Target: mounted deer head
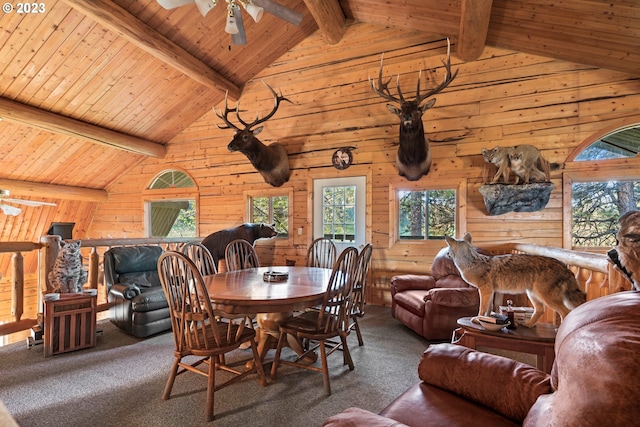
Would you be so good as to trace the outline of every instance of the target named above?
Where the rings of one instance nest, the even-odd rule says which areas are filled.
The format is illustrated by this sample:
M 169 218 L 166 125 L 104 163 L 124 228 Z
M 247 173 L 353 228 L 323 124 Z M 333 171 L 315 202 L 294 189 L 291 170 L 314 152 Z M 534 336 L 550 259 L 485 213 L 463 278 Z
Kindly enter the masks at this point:
M 219 113 L 214 109 L 215 114 L 226 123 L 226 127 L 218 125 L 219 129 L 235 129 L 234 139 L 227 145 L 230 151 L 239 151 L 244 154 L 263 177 L 266 182 L 275 187 L 279 187 L 290 179 L 290 171 L 287 152 L 282 144 L 274 143 L 267 146 L 255 137 L 263 130 L 263 126 L 254 127 L 265 122 L 275 114 L 281 101 L 291 101 L 275 92 L 272 87 L 265 83 L 274 96 L 275 104 L 271 112 L 261 119 L 257 116 L 253 122 L 247 123 L 239 116 L 239 110 L 240 101 L 238 101 L 235 108 L 229 108 L 226 94 L 225 98 L 225 108 L 223 113 Z M 230 111 L 235 111 L 237 120 L 244 128 L 237 127 L 227 118 Z
M 378 89 L 373 80 L 368 78 L 374 92 L 383 98 L 398 105 L 387 104 L 388 110 L 400 118 L 399 146 L 396 159 L 399 174 L 411 181 L 418 180 L 429 171 L 431 164 L 431 154 L 422 121 L 422 114 L 435 104 L 436 98 L 430 99 L 423 104 L 426 99 L 440 92 L 450 84 L 457 75 L 458 70 L 451 74 L 450 49 L 450 44 L 447 38 L 447 60 L 443 62 L 446 72 L 443 82 L 439 85 L 423 94 L 420 93 L 421 69 L 418 79 L 415 100 L 406 100 L 401 92 L 398 74 L 396 81 L 398 97 L 391 95 L 388 85 L 391 80 L 391 77 L 385 84 L 382 79 L 384 54 L 382 55 L 378 80 Z

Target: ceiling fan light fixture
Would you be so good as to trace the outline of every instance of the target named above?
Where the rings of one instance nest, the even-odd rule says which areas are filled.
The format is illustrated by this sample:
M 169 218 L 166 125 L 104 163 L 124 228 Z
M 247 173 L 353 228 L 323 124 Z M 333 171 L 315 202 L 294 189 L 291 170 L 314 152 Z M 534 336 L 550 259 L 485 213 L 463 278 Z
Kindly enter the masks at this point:
M 5 215 L 16 216 L 20 214 L 21 213 L 21 209 L 16 207 L 11 206 L 2 204 L 1 206 L 0 204 L 0 208 Z
M 236 20 L 235 15 L 231 6 L 228 10 L 227 19 L 226 21 L 225 32 L 229 34 L 237 34 L 239 33 L 239 29 Z
M 168 10 L 193 3 L 195 1 L 193 0 L 157 0 L 158 4 L 160 4 L 163 8 Z
M 254 5 L 252 2 L 245 2 L 243 3 L 242 3 L 246 11 L 253 19 L 257 24 L 262 18 L 264 11 L 262 7 Z
M 218 0 L 195 0 L 196 5 L 203 17 L 205 17 L 209 11 L 213 9 L 217 4 Z
M 294 25 L 299 26 L 303 18 L 303 14 L 283 5 L 273 0 L 224 0 L 227 4 L 227 15 L 225 23 L 225 32 L 231 36 L 231 41 L 237 45 L 243 45 L 247 43 L 241 10 L 241 6 L 249 14 L 256 23 L 260 22 L 265 11 Z M 200 13 L 204 17 L 216 6 L 219 0 L 156 0 L 164 9 L 172 9 L 177 7 L 195 3 Z

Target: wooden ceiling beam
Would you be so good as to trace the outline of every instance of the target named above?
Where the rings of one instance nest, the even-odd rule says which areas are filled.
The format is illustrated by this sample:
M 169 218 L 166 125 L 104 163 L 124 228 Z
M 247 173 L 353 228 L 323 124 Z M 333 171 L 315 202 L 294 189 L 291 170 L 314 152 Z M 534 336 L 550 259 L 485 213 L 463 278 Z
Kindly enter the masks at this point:
M 341 8 L 338 0 L 303 0 L 329 44 L 337 44 L 344 35 L 346 19 L 344 13 Z
M 9 190 L 11 196 L 36 197 L 50 199 L 60 199 L 92 202 L 105 203 L 108 201 L 108 192 L 104 190 L 80 187 L 39 183 L 33 182 L 0 178 L 0 189 Z
M 115 32 L 134 45 L 192 79 L 205 86 L 223 92 L 227 92 L 231 99 L 236 100 L 240 97 L 241 88 L 218 73 L 167 38 L 137 19 L 111 0 L 62 0 L 67 4 L 104 27 Z
M 484 49 L 488 32 L 491 13 L 492 0 L 462 0 L 460 26 L 457 47 L 457 54 L 458 58 L 464 61 L 471 61 L 477 59 L 482 53 Z
M 162 158 L 166 155 L 166 147 L 161 144 L 94 125 L 33 107 L 0 97 L 0 119 L 7 120 L 31 127 L 41 129 L 58 134 L 79 138 L 95 143 L 147 156 Z

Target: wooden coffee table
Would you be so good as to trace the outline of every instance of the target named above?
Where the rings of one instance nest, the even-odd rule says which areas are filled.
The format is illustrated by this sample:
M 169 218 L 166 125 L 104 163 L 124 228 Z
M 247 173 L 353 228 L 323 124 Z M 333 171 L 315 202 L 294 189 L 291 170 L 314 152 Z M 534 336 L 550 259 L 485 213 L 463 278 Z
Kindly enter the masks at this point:
M 554 347 L 557 326 L 550 324 L 538 323 L 532 328 L 527 328 L 523 326 L 519 326 L 515 329 L 504 328 L 498 331 L 489 331 L 479 324 L 472 321 L 473 317 L 464 317 L 457 320 L 459 327 L 453 332 L 452 343 L 462 345 L 474 349 L 482 346 L 536 355 L 536 367 L 545 372 L 550 373 L 555 358 Z

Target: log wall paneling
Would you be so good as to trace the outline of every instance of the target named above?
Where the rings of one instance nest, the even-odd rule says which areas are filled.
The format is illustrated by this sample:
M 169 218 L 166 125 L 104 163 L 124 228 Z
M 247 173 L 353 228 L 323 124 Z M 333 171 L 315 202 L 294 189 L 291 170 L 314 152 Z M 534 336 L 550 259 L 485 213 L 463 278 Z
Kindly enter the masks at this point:
M 327 46 L 320 34 L 310 36 L 245 85 L 241 102 L 248 115 L 270 110 L 272 99 L 262 80 L 281 90 L 294 104 L 284 104 L 266 125 L 260 139 L 267 144 L 277 141 L 286 145 L 294 173 L 282 190 L 294 189 L 292 228 L 296 235 L 291 246 L 271 245 L 274 263 L 284 263 L 285 259 L 302 260 L 310 238 L 308 183 L 313 177 L 346 176 L 357 167 L 371 175 L 371 209 L 367 213 L 370 226 L 368 231 L 374 250 L 371 297 L 374 303 L 389 304 L 388 282 L 395 273 L 428 273 L 431 260 L 445 242 L 400 243 L 390 244 L 390 185 L 404 182 L 394 166 L 398 128 L 397 118 L 387 111 L 384 101 L 371 91 L 366 77 L 377 74 L 381 54 L 385 52 L 385 76 L 399 74 L 407 94 L 414 89 L 419 69 L 435 69 L 435 73 L 424 73 L 423 87 L 441 78 L 446 44 L 409 30 L 389 29 L 387 38 L 379 27 L 366 24 L 352 24 L 337 46 Z M 563 163 L 567 155 L 589 135 L 615 121 L 633 116 L 640 103 L 640 81 L 627 74 L 487 46 L 478 60 L 464 63 L 452 57 L 453 69 L 460 69 L 457 79 L 437 97 L 436 107 L 426 112 L 423 119 L 434 155 L 432 171 L 418 184 L 448 183 L 463 194 L 459 207 L 466 215 L 457 233 L 471 232 L 477 244 L 515 241 L 553 246 L 563 246 L 562 170 L 551 173 L 555 187 L 546 210 L 534 213 L 510 213 L 494 217 L 488 216 L 478 191 L 485 166 L 479 149 L 527 143 L 538 146 L 549 161 Z M 89 232 L 92 236 L 143 233 L 141 191 L 158 171 L 174 166 L 189 171 L 200 188 L 200 230 L 202 235 L 246 221 L 244 191 L 270 189 L 242 155 L 225 150 L 231 134 L 217 128 L 218 118 L 210 111 L 168 143 L 166 159 L 147 159 L 109 187 L 110 202 L 99 206 Z M 329 164 L 332 151 L 343 146 L 354 146 L 354 167 L 339 172 Z M 258 248 L 265 251 L 271 244 L 263 241 Z M 303 236 L 297 236 L 297 228 L 302 228 Z M 453 141 L 438 142 L 453 136 Z

